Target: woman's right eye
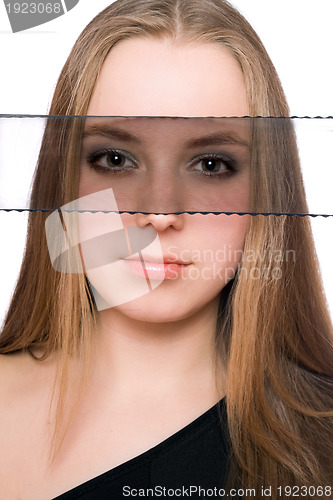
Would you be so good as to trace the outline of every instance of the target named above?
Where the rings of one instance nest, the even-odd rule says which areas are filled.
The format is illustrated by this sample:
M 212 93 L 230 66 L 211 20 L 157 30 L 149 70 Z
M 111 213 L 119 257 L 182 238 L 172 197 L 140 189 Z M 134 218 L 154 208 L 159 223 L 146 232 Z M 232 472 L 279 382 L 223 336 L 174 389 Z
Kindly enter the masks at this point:
M 90 154 L 87 160 L 91 167 L 96 170 L 106 173 L 119 173 L 128 171 L 132 170 L 137 167 L 134 157 L 127 152 L 121 150 L 109 149 L 103 149 Z

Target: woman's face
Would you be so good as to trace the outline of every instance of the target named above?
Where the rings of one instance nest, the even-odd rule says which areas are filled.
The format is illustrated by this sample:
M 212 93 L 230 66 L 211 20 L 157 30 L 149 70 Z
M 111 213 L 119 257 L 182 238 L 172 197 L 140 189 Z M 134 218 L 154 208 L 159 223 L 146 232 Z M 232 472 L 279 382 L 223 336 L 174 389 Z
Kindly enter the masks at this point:
M 250 131 L 247 119 L 175 119 L 155 117 L 241 117 L 249 114 L 245 85 L 239 65 L 227 50 L 212 43 L 177 44 L 169 39 L 153 39 L 135 38 L 119 42 L 108 54 L 96 83 L 87 113 L 94 116 L 86 120 L 80 167 L 79 197 L 89 197 L 99 210 L 103 199 L 105 209 L 147 213 L 90 214 L 81 220 L 80 242 L 109 232 L 114 238 L 82 252 L 88 278 L 99 295 L 98 309 L 115 307 L 130 317 L 145 321 L 173 321 L 186 318 L 203 309 L 217 306 L 219 293 L 232 277 L 241 258 L 249 216 L 229 215 L 175 214 L 171 212 L 226 211 L 249 212 L 249 183 Z M 96 256 L 107 253 L 103 245 L 118 247 L 108 263 L 96 264 Z M 133 118 L 104 118 L 107 116 L 129 116 Z M 124 243 L 113 245 L 117 237 Z M 96 265 L 86 265 L 89 259 Z

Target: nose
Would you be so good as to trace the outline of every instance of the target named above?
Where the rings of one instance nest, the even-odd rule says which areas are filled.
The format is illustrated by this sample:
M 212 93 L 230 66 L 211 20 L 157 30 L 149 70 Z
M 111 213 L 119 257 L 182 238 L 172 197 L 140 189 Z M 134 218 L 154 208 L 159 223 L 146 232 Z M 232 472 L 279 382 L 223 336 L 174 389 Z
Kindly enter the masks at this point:
M 172 214 L 147 214 L 137 213 L 135 216 L 135 225 L 142 227 L 149 225 L 153 226 L 156 231 L 160 232 L 164 231 L 169 228 L 172 228 L 179 231 L 183 228 L 184 224 L 184 214 L 178 214 L 180 215 Z

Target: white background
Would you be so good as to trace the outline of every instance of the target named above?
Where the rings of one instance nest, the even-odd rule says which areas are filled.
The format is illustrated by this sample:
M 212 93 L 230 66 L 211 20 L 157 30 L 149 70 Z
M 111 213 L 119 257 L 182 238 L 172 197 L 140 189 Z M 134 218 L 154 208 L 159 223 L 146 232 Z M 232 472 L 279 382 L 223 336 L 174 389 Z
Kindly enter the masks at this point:
M 235 0 L 230 2 L 242 12 L 260 36 L 280 76 L 290 107 L 291 115 L 302 116 L 324 116 L 333 115 L 333 66 L 332 62 L 333 44 L 332 25 L 333 13 L 333 0 L 273 0 Z M 110 4 L 110 0 L 80 0 L 78 5 L 68 13 L 46 24 L 15 34 L 11 31 L 4 4 L 0 2 L 0 114 L 47 114 L 57 78 L 74 42 L 84 27 L 97 13 Z M 25 213 L 0 213 L 1 246 L 0 251 L 0 323 L 7 306 L 20 264 L 24 244 L 26 217 Z M 308 158 L 307 145 L 311 145 L 312 156 L 308 170 L 308 182 L 312 190 L 311 196 L 319 201 L 319 207 L 325 202 L 330 201 L 331 213 L 333 213 L 333 201 L 329 199 L 333 178 L 333 147 L 326 141 L 327 152 L 320 143 L 320 134 L 308 132 L 302 139 L 301 154 Z M 331 256 L 333 248 L 333 218 L 317 218 L 312 220 L 314 233 L 326 291 L 331 311 L 333 311 L 333 268 Z M 23 180 L 17 175 L 17 190 Z M 20 144 L 21 137 L 17 136 L 17 150 Z M 330 135 L 333 144 L 333 131 Z M 25 153 L 23 146 L 22 159 Z

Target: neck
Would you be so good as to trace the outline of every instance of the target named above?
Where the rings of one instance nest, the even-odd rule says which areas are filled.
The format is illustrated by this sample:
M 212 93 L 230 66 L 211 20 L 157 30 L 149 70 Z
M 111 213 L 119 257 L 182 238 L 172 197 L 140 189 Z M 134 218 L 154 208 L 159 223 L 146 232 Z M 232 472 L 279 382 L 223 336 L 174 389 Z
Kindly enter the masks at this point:
M 152 322 L 139 320 L 124 313 L 121 308 L 113 308 L 99 312 L 98 321 L 96 360 L 94 364 L 94 375 L 103 378 L 104 383 L 110 383 L 113 393 L 126 395 L 136 392 L 148 394 L 154 398 L 172 393 L 175 397 L 190 393 L 209 393 L 215 402 L 225 394 L 217 394 L 215 383 L 215 372 L 214 351 L 216 320 L 218 303 L 218 297 L 204 308 L 188 317 L 174 321 Z

